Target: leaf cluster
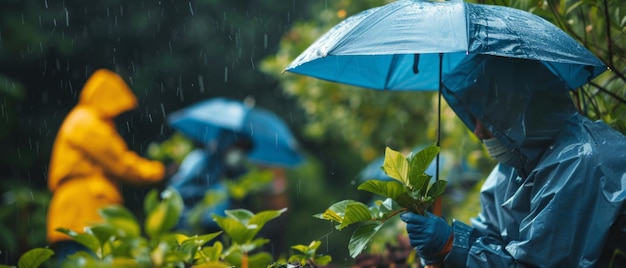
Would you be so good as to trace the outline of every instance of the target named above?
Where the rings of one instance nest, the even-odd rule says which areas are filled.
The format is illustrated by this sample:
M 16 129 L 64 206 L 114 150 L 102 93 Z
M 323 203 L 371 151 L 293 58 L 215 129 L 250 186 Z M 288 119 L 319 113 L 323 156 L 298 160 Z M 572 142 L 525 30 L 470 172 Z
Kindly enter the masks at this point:
M 67 229 L 57 229 L 69 236 L 75 241 L 85 246 L 90 252 L 81 251 L 69 257 L 63 267 L 108 267 L 112 266 L 137 267 L 185 267 L 189 265 L 196 267 L 226 267 L 247 265 L 258 267 L 272 262 L 272 256 L 266 252 L 260 252 L 250 256 L 247 255 L 269 241 L 255 238 L 259 230 L 269 221 L 281 215 L 287 209 L 272 211 L 264 211 L 256 214 L 244 209 L 226 211 L 227 217 L 213 216 L 223 231 L 206 234 L 189 236 L 171 231 L 177 223 L 183 208 L 182 197 L 172 188 L 168 188 L 159 195 L 156 190 L 151 191 L 144 201 L 144 208 L 147 214 L 143 227 L 144 236 L 140 225 L 130 211 L 121 206 L 112 206 L 99 210 L 105 222 L 88 227 L 83 234 Z M 226 248 L 222 242 L 216 240 L 223 232 L 232 239 L 232 245 Z
M 376 201 L 374 205 L 370 207 L 360 202 L 352 200 L 343 200 L 332 205 L 322 213 L 313 216 L 317 218 L 337 222 L 336 229 L 341 230 L 355 223 L 365 223 L 356 229 L 351 238 L 349 244 L 350 255 L 354 258 L 360 254 L 371 242 L 374 236 L 388 219 L 406 211 L 423 214 L 445 190 L 447 182 L 443 180 L 438 180 L 431 184 L 432 177 L 424 172 L 439 153 L 439 146 L 432 145 L 414 154 L 410 154 L 406 157 L 399 152 L 387 147 L 382 171 L 395 180 L 390 181 L 374 180 L 369 180 L 359 185 L 358 189 L 370 192 L 388 198 L 383 201 Z

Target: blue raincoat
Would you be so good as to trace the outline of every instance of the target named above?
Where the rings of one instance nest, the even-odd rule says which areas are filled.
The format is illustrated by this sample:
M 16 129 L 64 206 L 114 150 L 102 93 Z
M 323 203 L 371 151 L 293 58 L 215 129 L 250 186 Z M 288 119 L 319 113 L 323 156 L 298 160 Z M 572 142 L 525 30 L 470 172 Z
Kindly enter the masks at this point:
M 227 188 L 220 180 L 227 178 L 236 178 L 242 175 L 247 171 L 243 168 L 227 168 L 224 162 L 224 154 L 237 140 L 236 136 L 232 132 L 222 131 L 216 140 L 202 148 L 196 149 L 189 153 L 182 162 L 177 172 L 170 181 L 170 185 L 178 191 L 183 199 L 185 207 L 178 225 L 178 229 L 191 230 L 188 222 L 190 210 L 203 201 L 206 192 L 210 190 L 227 192 Z M 200 223 L 205 232 L 210 232 L 215 231 L 218 227 L 217 223 L 213 221 L 212 216 L 214 214 L 221 216 L 225 216 L 225 210 L 230 209 L 231 201 L 227 198 L 212 207 L 205 210 L 202 215 Z
M 469 55 L 455 71 L 444 75 L 443 96 L 469 129 L 473 130 L 477 118 L 503 143 L 515 152 L 517 162 L 511 166 L 500 163 L 489 175 L 481 190 L 481 212 L 469 226 L 457 221 L 453 222 L 454 236 L 453 248 L 446 258 L 446 265 L 453 267 L 605 267 L 616 248 L 626 249 L 626 209 L 626 138 L 602 122 L 593 122 L 577 112 L 565 86 L 542 63 L 527 60 Z M 516 70 L 525 74 L 534 70 L 535 77 L 520 77 L 509 70 Z

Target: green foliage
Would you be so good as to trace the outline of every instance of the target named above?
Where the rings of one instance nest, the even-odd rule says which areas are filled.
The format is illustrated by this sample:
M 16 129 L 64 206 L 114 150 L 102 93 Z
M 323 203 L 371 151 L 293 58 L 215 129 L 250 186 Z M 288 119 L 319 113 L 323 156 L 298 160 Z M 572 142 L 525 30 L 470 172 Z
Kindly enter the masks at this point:
M 251 168 L 247 173 L 240 177 L 236 179 L 227 179 L 223 180 L 223 181 L 227 188 L 230 196 L 231 197 L 236 200 L 242 200 L 247 196 L 256 193 L 260 192 L 268 187 L 272 182 L 274 178 L 274 173 L 270 170 L 261 170 L 257 168 Z
M 18 262 L 18 268 L 27 268 L 38 267 L 44 262 L 49 259 L 53 254 L 54 256 L 54 251 L 50 249 L 46 248 L 35 248 L 30 250 L 21 256 Z
M 146 197 L 144 204 L 147 215 L 144 227 L 147 237 L 142 236 L 140 225 L 130 211 L 121 206 L 110 206 L 99 211 L 105 222 L 85 228 L 84 234 L 66 229 L 56 230 L 68 235 L 75 241 L 85 246 L 90 252 L 81 251 L 69 257 L 63 265 L 67 267 L 186 267 L 190 265 L 197 267 L 263 267 L 274 261 L 272 255 L 259 249 L 270 240 L 256 237 L 261 228 L 268 222 L 284 213 L 287 209 L 262 211 L 256 214 L 244 209 L 226 210 L 227 217 L 213 216 L 223 231 L 207 234 L 189 236 L 173 232 L 172 229 L 179 218 L 182 207 L 181 197 L 174 189 L 168 188 L 159 195 L 154 189 Z M 39 257 L 33 253 L 26 256 L 31 263 L 40 260 L 44 261 L 49 252 L 36 251 Z M 223 233 L 228 237 L 232 244 L 225 250 L 223 242 L 215 240 Z
M 257 247 L 251 245 L 261 241 L 254 241 L 253 239 L 265 224 L 267 222 L 279 216 L 286 211 L 286 208 L 281 210 L 276 210 L 264 211 L 257 214 L 254 214 L 248 210 L 244 209 L 239 209 L 226 211 L 226 217 L 215 215 L 213 217 L 220 227 L 225 233 L 229 235 L 235 244 L 240 244 L 244 252 L 248 252 Z
M 358 186 L 359 190 L 368 191 L 386 197 L 386 201 L 378 201 L 371 207 L 355 200 L 344 200 L 333 204 L 322 213 L 314 215 L 314 217 L 338 223 L 335 228 L 341 230 L 354 223 L 364 223 L 355 230 L 351 238 L 348 246 L 351 257 L 356 258 L 372 241 L 375 235 L 382 227 L 386 221 L 402 212 L 409 211 L 424 215 L 426 209 L 432 205 L 436 199 L 444 193 L 447 182 L 439 179 L 430 185 L 431 176 L 423 173 L 439 152 L 439 147 L 432 145 L 413 155 L 405 156 L 387 146 L 383 167 L 384 172 L 396 181 L 369 180 Z
M 39 189 L 34 189 L 24 182 L 20 182 L 17 178 L 3 178 L 0 184 L 0 192 L 2 196 L 0 203 L 0 256 L 5 259 L 13 257 L 15 261 L 29 250 L 33 248 L 44 247 L 46 244 L 46 220 L 47 210 L 50 198 L 50 194 L 47 190 Z
M 155 189 L 146 196 L 145 204 L 146 212 L 148 215 L 144 227 L 147 234 L 152 237 L 157 237 L 166 233 L 175 226 L 181 214 L 184 207 L 183 201 L 180 195 L 172 188 L 168 188 L 161 194 L 162 202 L 157 202 Z
M 326 265 L 332 261 L 332 257 L 327 255 L 319 254 L 315 253 L 321 244 L 321 242 L 316 240 L 307 245 L 297 245 L 290 247 L 298 252 L 298 254 L 292 254 L 288 261 L 290 263 L 298 262 L 301 265 L 309 264 L 310 265 Z
M 159 199 L 156 190 L 151 191 L 146 197 L 144 204 L 147 214 L 144 229 L 149 238 L 143 237 L 140 225 L 132 213 L 122 206 L 112 206 L 101 209 L 100 213 L 104 220 L 103 223 L 87 227 L 84 233 L 79 233 L 66 229 L 58 229 L 57 231 L 67 234 L 75 241 L 83 245 L 90 250 L 91 254 L 87 252 L 79 252 L 69 257 L 63 266 L 74 267 L 92 267 L 115 266 L 119 265 L 133 267 L 175 267 L 187 264 L 200 264 L 219 261 L 222 256 L 216 259 L 216 254 L 220 254 L 219 245 L 215 245 L 214 248 L 202 249 L 203 245 L 216 238 L 221 232 L 188 237 L 184 235 L 170 232 L 179 218 L 182 208 L 182 200 L 180 196 L 174 189 L 169 188 L 162 192 Z
M 193 142 L 182 134 L 177 132 L 173 134 L 172 133 L 171 137 L 159 143 L 155 142 L 150 143 L 148 147 L 147 154 L 149 158 L 158 160 L 163 162 L 167 162 L 172 161 L 177 164 L 180 164 L 188 153 L 191 152 L 194 146 Z

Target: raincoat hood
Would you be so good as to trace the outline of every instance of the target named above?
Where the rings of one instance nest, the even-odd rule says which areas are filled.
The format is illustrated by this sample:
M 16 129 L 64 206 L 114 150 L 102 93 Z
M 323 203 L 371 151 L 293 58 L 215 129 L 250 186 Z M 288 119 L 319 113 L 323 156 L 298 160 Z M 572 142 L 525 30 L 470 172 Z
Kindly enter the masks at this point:
M 131 90 L 122 78 L 114 72 L 104 69 L 98 69 L 87 81 L 80 95 L 78 105 L 87 106 L 93 109 L 104 118 L 113 118 L 124 112 L 131 110 L 137 107 L 137 101 L 135 96 Z
M 563 127 L 568 119 L 577 113 L 569 94 L 566 84 L 560 80 L 544 65 L 537 61 L 480 55 L 469 55 L 451 72 L 444 74 L 443 79 L 443 95 L 450 106 L 470 130 L 475 130 L 475 119 L 480 120 L 494 135 L 501 142 L 520 156 L 524 166 L 514 167 L 520 168 L 526 173 L 532 169 L 545 149 L 553 142 L 554 138 Z M 516 73 L 533 73 L 533 76 L 521 76 Z

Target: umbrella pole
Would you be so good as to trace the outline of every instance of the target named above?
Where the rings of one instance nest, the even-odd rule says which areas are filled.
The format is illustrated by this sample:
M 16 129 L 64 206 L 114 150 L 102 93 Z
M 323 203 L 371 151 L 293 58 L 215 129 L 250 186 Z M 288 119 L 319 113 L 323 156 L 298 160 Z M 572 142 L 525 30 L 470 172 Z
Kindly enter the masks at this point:
M 443 53 L 439 53 L 439 75 L 438 82 L 439 80 L 438 89 L 438 100 L 437 107 L 438 105 L 437 124 L 437 132 L 436 145 L 440 148 L 441 132 L 441 109 L 442 87 L 442 73 L 443 57 Z M 442 216 L 442 205 L 441 196 L 438 196 L 433 205 L 433 214 L 438 216 Z M 440 152 L 436 156 L 436 167 L 435 178 L 437 182 L 439 179 L 439 172 Z

